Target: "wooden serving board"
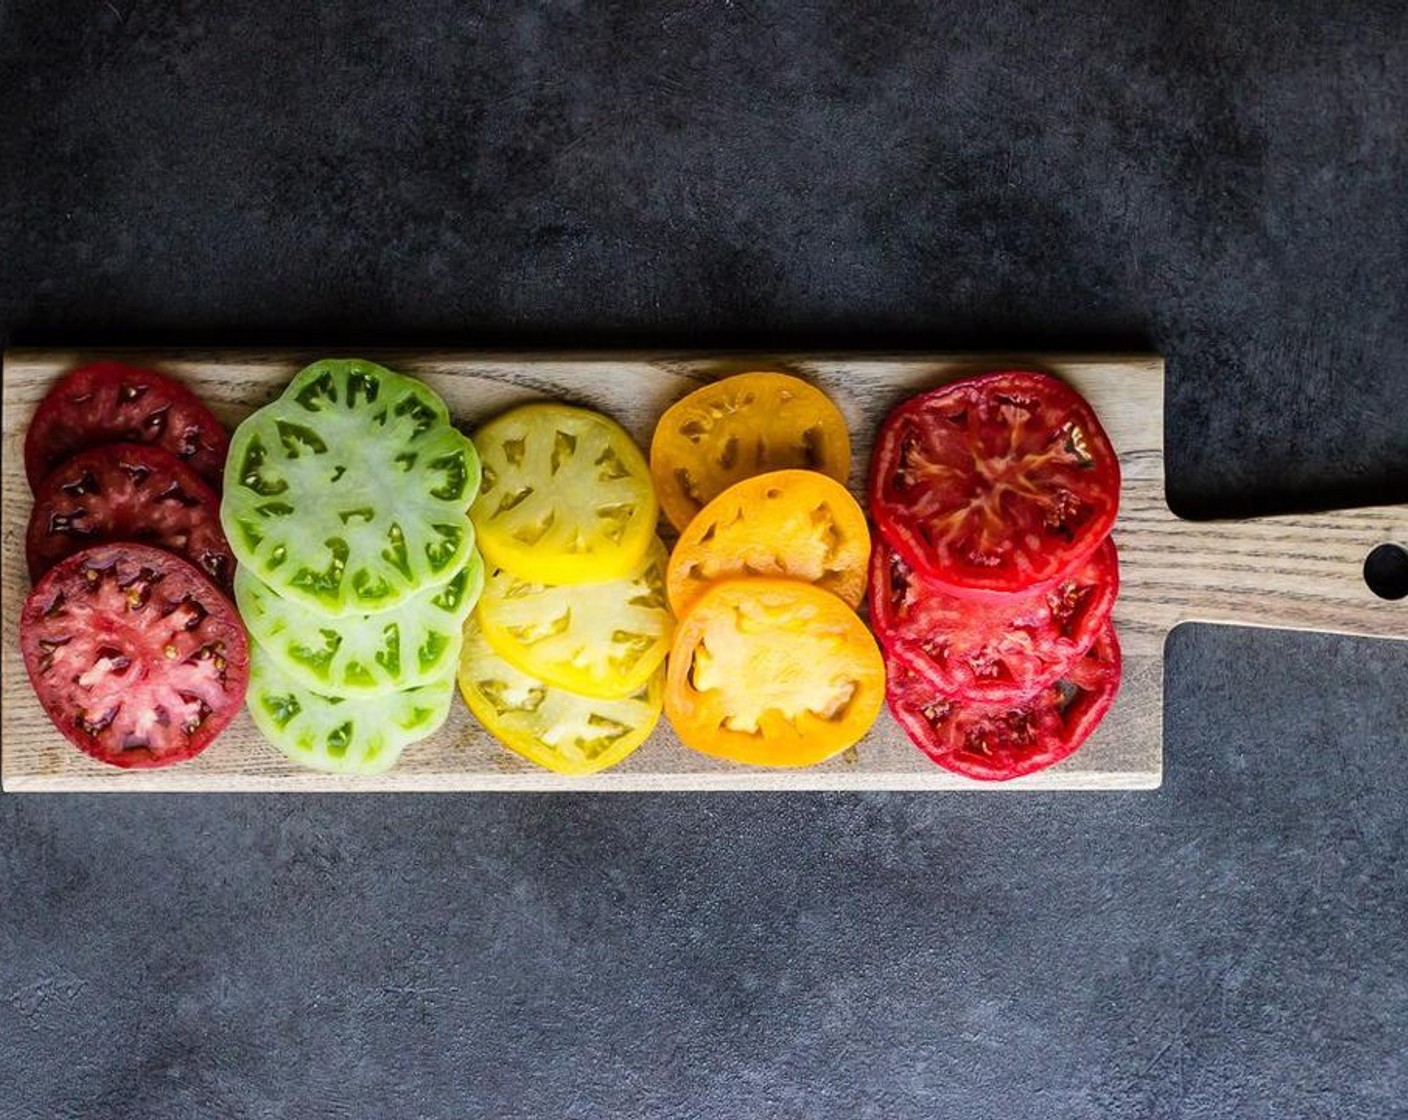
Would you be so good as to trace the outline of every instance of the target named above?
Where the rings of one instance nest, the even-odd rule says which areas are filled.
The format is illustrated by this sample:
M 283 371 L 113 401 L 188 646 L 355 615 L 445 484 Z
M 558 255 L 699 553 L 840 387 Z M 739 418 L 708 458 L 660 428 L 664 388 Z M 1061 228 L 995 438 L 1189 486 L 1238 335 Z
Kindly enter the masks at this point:
M 6 791 L 471 790 L 1133 789 L 1158 787 L 1162 773 L 1163 648 L 1169 630 L 1186 619 L 1400 638 L 1408 636 L 1408 604 L 1379 601 L 1360 576 L 1364 558 L 1377 543 L 1408 540 L 1408 506 L 1248 521 L 1193 523 L 1175 518 L 1164 501 L 1164 365 L 1158 357 L 959 356 L 909 357 L 765 354 L 719 358 L 684 355 L 569 356 L 422 352 L 365 354 L 393 368 L 420 377 L 444 397 L 464 431 L 510 406 L 533 398 L 563 398 L 611 413 L 647 448 L 656 421 L 668 404 L 704 382 L 745 369 L 780 369 L 817 383 L 834 398 L 850 422 L 855 456 L 851 484 L 860 494 L 874 434 L 885 413 L 901 399 L 959 375 L 995 368 L 1044 368 L 1068 380 L 1094 405 L 1121 456 L 1125 484 L 1116 535 L 1124 580 L 1115 616 L 1124 655 L 1124 685 L 1110 714 L 1085 747 L 1060 766 L 1010 783 L 987 785 L 959 778 L 933 765 L 910 744 L 886 713 L 861 745 L 826 764 L 797 772 L 754 769 L 718 762 L 683 748 L 665 722 L 647 744 L 614 770 L 576 779 L 534 768 L 490 739 L 457 700 L 447 725 L 431 739 L 410 747 L 392 772 L 374 777 L 327 776 L 293 765 L 263 740 L 245 714 L 197 760 L 161 771 L 123 771 L 96 764 L 70 745 L 49 724 L 30 688 L 18 649 L 17 622 L 28 585 L 22 548 L 31 499 L 23 472 L 22 438 L 34 408 L 58 374 L 83 362 L 116 355 L 69 351 L 13 351 L 3 366 L 3 728 L 0 778 Z M 167 370 L 191 386 L 229 426 L 278 394 L 296 371 L 327 352 L 124 352 L 123 359 Z

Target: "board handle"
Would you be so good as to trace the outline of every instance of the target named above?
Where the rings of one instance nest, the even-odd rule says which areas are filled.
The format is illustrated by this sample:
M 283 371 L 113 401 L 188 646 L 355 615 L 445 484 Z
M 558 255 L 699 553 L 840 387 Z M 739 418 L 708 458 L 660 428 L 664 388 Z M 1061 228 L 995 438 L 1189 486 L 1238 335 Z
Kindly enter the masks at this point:
M 1121 521 L 1137 531 L 1117 535 L 1126 587 L 1135 587 L 1167 628 L 1190 621 L 1327 632 L 1408 640 L 1408 598 L 1384 599 L 1381 593 L 1403 593 L 1401 568 L 1408 560 L 1408 506 L 1385 506 L 1333 512 L 1223 521 L 1196 522 L 1179 519 L 1161 501 L 1121 511 Z M 1368 574 L 1365 561 L 1385 544 Z

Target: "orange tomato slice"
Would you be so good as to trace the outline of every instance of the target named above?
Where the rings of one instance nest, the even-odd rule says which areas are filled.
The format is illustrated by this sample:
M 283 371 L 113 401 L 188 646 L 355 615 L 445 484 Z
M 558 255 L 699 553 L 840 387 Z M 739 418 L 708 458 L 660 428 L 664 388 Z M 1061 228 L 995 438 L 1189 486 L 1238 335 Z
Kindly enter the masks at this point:
M 766 473 L 735 484 L 711 501 L 684 529 L 668 564 L 667 593 L 674 614 L 682 616 L 711 583 L 726 579 L 750 576 L 793 579 L 815 584 L 856 608 L 864 597 L 871 539 L 862 509 L 842 484 L 813 470 L 786 470 Z
M 656 428 L 651 447 L 651 471 L 660 505 L 675 528 L 682 530 L 706 504 L 736 482 L 769 471 L 790 468 L 814 469 L 844 483 L 849 473 L 851 452 L 846 421 L 833 402 L 821 390 L 795 377 L 779 373 L 753 372 L 729 377 L 694 391 L 667 410 Z
M 718 582 L 702 594 L 678 627 L 670 658 L 664 710 L 684 744 L 704 754 L 755 766 L 804 767 L 829 759 L 862 739 L 876 719 L 884 699 L 885 671 L 882 656 L 870 632 L 841 599 L 812 585 L 788 580 L 747 579 Z

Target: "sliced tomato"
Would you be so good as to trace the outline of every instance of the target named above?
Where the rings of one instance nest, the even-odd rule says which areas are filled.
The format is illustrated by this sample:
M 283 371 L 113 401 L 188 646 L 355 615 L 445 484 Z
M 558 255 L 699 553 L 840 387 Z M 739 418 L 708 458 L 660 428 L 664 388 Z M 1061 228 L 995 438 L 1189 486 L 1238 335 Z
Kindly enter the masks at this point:
M 657 425 L 650 450 L 651 470 L 662 509 L 676 529 L 682 530 L 701 509 L 730 486 L 746 478 L 771 471 L 791 468 L 814 469 L 844 483 L 849 475 L 851 456 L 849 434 L 844 417 L 825 393 L 797 377 L 773 372 L 752 372 L 729 377 L 697 389 L 668 409 Z
M 99 545 L 64 559 L 41 579 L 27 599 L 20 620 L 20 644 L 25 665 L 42 706 L 63 735 L 94 759 L 124 768 L 161 767 L 198 755 L 238 713 L 246 692 L 249 664 L 247 637 L 231 602 L 194 567 L 165 550 L 129 543 Z
M 886 670 L 871 633 L 841 599 L 813 585 L 789 580 L 744 579 L 715 583 L 699 597 L 679 625 L 670 657 L 664 709 L 684 744 L 701 753 L 757 766 L 800 767 L 822 762 L 858 742 L 871 727 L 883 703 Z
M 596 698 L 625 698 L 639 693 L 655 673 L 668 651 L 675 624 L 665 597 L 666 549 L 657 537 L 638 567 L 622 579 L 588 584 L 543 584 L 521 579 L 501 569 L 489 576 L 477 612 L 477 622 L 494 651 L 516 668 L 549 684 Z
M 473 446 L 450 422 L 445 402 L 424 383 L 362 359 L 329 359 L 301 369 L 280 397 L 251 414 L 236 429 L 227 466 L 221 519 L 237 559 L 277 594 L 331 617 L 389 611 L 430 586 L 444 583 L 467 564 L 475 543 L 467 512 L 480 483 L 480 462 Z
M 284 672 L 262 646 L 253 645 L 248 705 L 252 720 L 268 742 L 288 758 L 311 769 L 340 774 L 373 774 L 387 772 L 398 760 L 405 747 L 434 733 L 447 719 L 454 692 L 454 676 L 448 671 L 424 684 L 374 695 L 325 695 L 305 688 Z
M 883 542 L 877 543 L 872 556 L 870 612 L 871 624 L 888 653 L 938 691 L 982 701 L 1001 701 L 1027 695 L 1050 684 L 1092 645 L 1111 617 L 1119 586 L 1118 554 L 1112 540 L 1108 540 L 1075 572 L 1045 590 L 976 600 L 926 582 Z
M 735 484 L 711 501 L 684 529 L 669 562 L 668 585 L 671 607 L 680 616 L 712 582 L 745 576 L 782 577 L 810 582 L 840 597 L 851 607 L 858 607 L 864 594 L 871 538 L 862 509 L 842 484 L 816 471 L 784 470 L 759 475 Z
M 597 772 L 619 764 L 646 740 L 658 722 L 661 711 L 664 669 L 659 666 L 635 694 L 615 699 L 593 698 L 555 686 L 520 671 L 496 653 L 472 617 L 465 628 L 458 679 L 461 693 L 471 712 L 500 743 L 529 761 L 556 773 L 579 775 Z
M 100 542 L 135 541 L 164 548 L 186 558 L 228 592 L 236 565 L 219 520 L 220 497 L 193 470 L 156 444 L 111 444 L 81 452 L 51 471 L 37 487 L 26 540 L 26 553 L 31 580 L 35 580 L 64 557 Z
M 888 667 L 890 674 L 887 694 L 890 710 L 916 746 L 940 766 L 967 777 L 988 781 L 1008 780 L 1048 768 L 1073 754 L 1097 727 L 1113 703 L 1121 679 L 1121 659 L 1113 625 L 1108 623 L 1090 649 L 1073 665 L 1062 680 L 1023 700 L 988 703 L 938 693 L 928 682 L 891 658 Z
M 1008 593 L 1053 583 L 1078 568 L 1109 534 L 1116 518 L 1120 494 L 1120 470 L 1116 453 L 1090 406 L 1073 390 L 1053 377 L 1033 372 L 999 372 L 952 383 L 906 401 L 888 416 L 879 434 L 872 462 L 870 489 L 871 512 L 882 534 L 911 567 L 927 579 L 957 591 Z
M 546 402 L 523 405 L 493 419 L 475 432 L 473 438 L 483 458 L 483 484 L 471 513 L 487 563 L 530 582 L 562 584 L 625 579 L 638 567 L 655 537 L 659 510 L 645 458 L 628 433 L 610 417 L 589 410 Z
M 484 583 L 483 564 L 476 551 L 470 553 L 470 562 L 446 583 L 426 588 L 388 612 L 329 617 L 297 601 L 282 598 L 241 565 L 234 581 L 234 598 L 252 639 L 284 678 L 313 693 L 354 698 L 401 692 L 438 681 L 452 674 L 458 659 L 463 623 L 479 597 Z
M 26 472 L 31 489 L 37 488 L 45 475 L 74 454 L 96 446 L 113 443 L 145 443 L 159 446 L 190 466 L 209 486 L 219 489 L 230 439 L 225 429 L 203 403 L 186 387 L 154 371 L 107 360 L 75 369 L 58 380 L 39 405 L 27 431 L 24 452 Z

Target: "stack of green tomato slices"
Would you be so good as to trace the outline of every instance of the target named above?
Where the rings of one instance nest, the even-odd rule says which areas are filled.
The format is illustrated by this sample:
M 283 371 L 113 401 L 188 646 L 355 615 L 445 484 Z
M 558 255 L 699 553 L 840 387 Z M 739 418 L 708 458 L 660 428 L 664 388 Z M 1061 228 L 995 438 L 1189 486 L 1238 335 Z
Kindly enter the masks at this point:
M 315 769 L 338 773 L 378 773 L 394 765 L 405 747 L 434 733 L 449 715 L 463 624 L 483 589 L 483 569 L 468 511 L 480 485 L 480 463 L 474 445 L 452 425 L 445 403 L 423 383 L 366 360 L 322 360 L 302 370 L 279 397 L 250 416 L 235 430 L 225 470 L 221 519 L 236 559 L 235 598 L 251 637 L 249 711 L 262 734 L 287 757 Z

